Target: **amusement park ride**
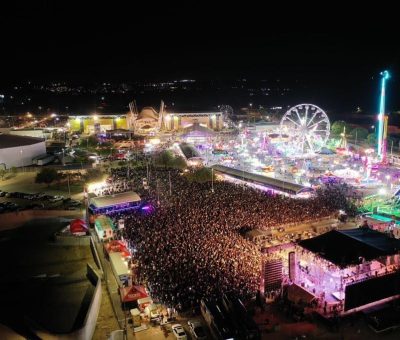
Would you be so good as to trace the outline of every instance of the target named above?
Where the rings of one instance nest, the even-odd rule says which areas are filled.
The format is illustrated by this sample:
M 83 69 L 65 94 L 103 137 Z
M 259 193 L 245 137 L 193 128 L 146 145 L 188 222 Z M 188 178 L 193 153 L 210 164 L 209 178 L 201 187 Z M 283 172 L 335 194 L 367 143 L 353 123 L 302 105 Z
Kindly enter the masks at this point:
M 388 121 L 388 117 L 385 113 L 386 87 L 386 83 L 390 76 L 389 72 L 386 70 L 380 73 L 381 77 L 380 95 L 378 119 L 377 142 L 377 153 L 379 164 L 384 166 L 388 164 L 387 155 L 387 141 Z M 400 218 L 400 186 L 396 185 L 389 194 L 389 199 L 379 199 L 376 195 L 366 198 L 364 202 L 364 211 L 371 211 L 377 214 L 389 216 L 393 218 Z
M 328 140 L 330 132 L 330 122 L 326 113 L 319 107 L 312 104 L 298 104 L 287 111 L 282 118 L 280 124 L 281 139 L 285 135 L 289 136 L 289 146 L 296 154 L 314 153 L 320 151 Z
M 380 73 L 381 77 L 381 84 L 380 99 L 378 119 L 377 143 L 377 153 L 380 160 L 383 164 L 387 164 L 387 135 L 388 121 L 388 117 L 385 113 L 386 82 L 390 77 L 390 73 L 386 70 Z

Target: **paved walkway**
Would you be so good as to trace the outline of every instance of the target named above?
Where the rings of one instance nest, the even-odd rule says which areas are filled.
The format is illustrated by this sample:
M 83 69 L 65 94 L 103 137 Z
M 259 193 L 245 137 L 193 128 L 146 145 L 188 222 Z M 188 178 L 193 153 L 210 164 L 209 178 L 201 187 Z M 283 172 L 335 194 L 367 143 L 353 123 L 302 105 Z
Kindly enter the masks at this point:
M 111 303 L 111 306 L 118 322 L 119 328 L 117 329 L 124 329 L 125 323 L 128 331 L 127 334 L 127 339 L 130 340 L 135 339 L 135 336 L 128 322 L 128 314 L 126 319 L 123 309 L 122 311 L 120 296 L 118 292 L 118 285 L 115 277 L 112 271 L 110 263 L 104 256 L 103 245 L 100 241 L 99 243 L 97 236 L 92 231 L 92 235 L 95 241 L 96 247 L 102 264 L 104 275 L 104 284 L 103 284 L 106 288 L 103 292 L 103 299 L 109 299 Z
M 93 340 L 103 340 L 107 339 L 111 332 L 119 328 L 119 326 L 112 307 L 110 298 L 107 292 L 106 286 L 102 283 L 102 299 L 99 314 L 96 325 L 95 331 L 93 335 Z

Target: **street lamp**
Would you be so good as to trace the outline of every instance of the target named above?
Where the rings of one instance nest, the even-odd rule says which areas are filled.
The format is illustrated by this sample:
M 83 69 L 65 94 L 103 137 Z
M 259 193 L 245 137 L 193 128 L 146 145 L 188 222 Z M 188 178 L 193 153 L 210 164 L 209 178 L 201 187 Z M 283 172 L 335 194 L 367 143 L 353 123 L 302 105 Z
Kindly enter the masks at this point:
M 213 194 L 214 192 L 214 170 L 215 169 L 211 168 L 212 178 L 212 189 L 211 190 Z
M 20 150 L 21 158 L 21 159 L 23 171 L 24 173 L 24 164 L 23 153 L 23 149 Z

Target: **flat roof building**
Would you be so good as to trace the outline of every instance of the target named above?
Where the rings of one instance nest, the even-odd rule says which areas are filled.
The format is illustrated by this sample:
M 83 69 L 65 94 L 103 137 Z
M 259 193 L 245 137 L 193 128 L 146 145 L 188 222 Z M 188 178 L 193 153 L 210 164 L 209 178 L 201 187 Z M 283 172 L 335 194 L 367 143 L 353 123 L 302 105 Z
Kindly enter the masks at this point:
M 101 214 L 114 211 L 126 210 L 136 208 L 140 206 L 141 200 L 140 196 L 136 193 L 132 191 L 127 191 L 129 192 L 125 192 L 112 195 L 100 196 L 90 197 L 89 210 L 94 214 Z
M 0 134 L 0 167 L 7 169 L 14 167 L 18 167 L 29 166 L 33 164 L 33 159 L 41 155 L 46 154 L 46 147 L 44 139 L 32 137 L 25 136 L 21 136 L 6 134 Z
M 396 299 L 400 298 L 400 240 L 394 239 L 383 233 L 365 227 L 347 230 L 333 230 L 313 238 L 300 241 L 294 252 L 294 257 L 289 257 L 289 268 L 291 282 L 321 301 L 319 313 L 330 316 L 337 314 L 344 315 L 355 312 Z

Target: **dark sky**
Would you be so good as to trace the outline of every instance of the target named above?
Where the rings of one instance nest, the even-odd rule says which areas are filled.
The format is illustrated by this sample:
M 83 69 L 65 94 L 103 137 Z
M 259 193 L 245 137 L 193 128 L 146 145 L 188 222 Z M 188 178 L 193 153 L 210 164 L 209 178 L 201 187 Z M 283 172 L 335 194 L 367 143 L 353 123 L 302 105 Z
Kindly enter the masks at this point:
M 379 8 L 372 8 L 367 13 L 365 6 L 354 10 L 325 2 L 321 8 L 297 6 L 285 4 L 280 8 L 269 7 L 269 2 L 264 2 L 259 6 L 229 3 L 217 7 L 217 2 L 208 3 L 187 1 L 173 5 L 148 1 L 145 8 L 134 1 L 82 2 L 62 1 L 40 1 L 14 2 L 0 11 L 1 44 L 0 62 L 2 66 L 1 82 L 12 82 L 20 79 L 127 80 L 186 78 L 203 78 L 230 79 L 239 77 L 301 79 L 312 85 L 339 88 L 351 82 L 351 87 L 364 86 L 384 68 L 390 68 L 396 76 L 400 53 L 399 25 L 388 16 L 384 20 Z

